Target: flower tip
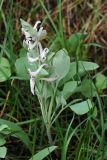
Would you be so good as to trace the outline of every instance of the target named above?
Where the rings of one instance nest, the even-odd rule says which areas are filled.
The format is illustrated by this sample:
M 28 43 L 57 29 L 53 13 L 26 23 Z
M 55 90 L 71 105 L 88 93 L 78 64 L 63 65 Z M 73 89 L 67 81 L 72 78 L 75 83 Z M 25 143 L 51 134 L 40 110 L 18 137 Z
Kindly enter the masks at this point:
M 33 28 L 36 29 L 37 29 L 38 24 L 40 24 L 42 22 L 38 20 L 35 24 Z

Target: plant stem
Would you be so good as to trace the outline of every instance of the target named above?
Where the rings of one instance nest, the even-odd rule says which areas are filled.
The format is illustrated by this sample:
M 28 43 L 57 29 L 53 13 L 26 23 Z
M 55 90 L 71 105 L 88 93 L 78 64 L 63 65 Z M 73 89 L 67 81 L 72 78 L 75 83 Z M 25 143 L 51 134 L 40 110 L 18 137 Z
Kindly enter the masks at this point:
M 51 134 L 51 128 L 49 124 L 46 125 L 47 134 L 50 146 L 51 145 L 53 145 L 53 142 Z

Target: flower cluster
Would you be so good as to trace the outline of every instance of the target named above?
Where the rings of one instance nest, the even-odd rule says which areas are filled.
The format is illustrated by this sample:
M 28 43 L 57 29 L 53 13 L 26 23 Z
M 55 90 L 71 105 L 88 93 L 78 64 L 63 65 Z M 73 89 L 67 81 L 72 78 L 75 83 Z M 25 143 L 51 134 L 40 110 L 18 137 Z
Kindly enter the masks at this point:
M 37 69 L 33 71 L 32 70 L 31 68 L 28 68 L 28 70 L 30 77 L 30 86 L 32 94 L 34 95 L 35 91 L 35 83 L 36 79 L 45 65 L 46 66 L 48 65 L 45 62 L 45 61 L 47 57 L 48 52 L 49 54 L 49 50 L 48 48 L 44 48 L 44 50 L 41 44 L 41 40 L 43 40 L 46 36 L 47 33 L 46 30 L 43 29 L 43 27 L 39 27 L 39 28 L 38 30 L 38 25 L 42 22 L 38 21 L 36 22 L 33 28 L 30 24 L 29 24 L 26 22 L 22 20 L 21 19 L 22 23 L 22 33 L 24 34 L 25 38 L 24 43 L 27 47 L 28 52 L 27 55 L 28 61 L 31 66 L 36 63 L 37 63 Z M 41 79 L 50 81 L 52 80 L 47 78 L 43 78 Z M 34 52 L 36 53 L 37 51 L 37 54 L 33 54 Z

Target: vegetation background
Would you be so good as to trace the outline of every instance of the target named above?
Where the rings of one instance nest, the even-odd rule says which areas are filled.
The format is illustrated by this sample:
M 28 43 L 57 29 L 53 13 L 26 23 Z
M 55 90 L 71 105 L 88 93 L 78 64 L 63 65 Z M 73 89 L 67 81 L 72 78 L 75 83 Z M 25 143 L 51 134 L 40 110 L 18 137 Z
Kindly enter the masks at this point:
M 12 75 L 16 76 L 15 62 L 19 55 L 22 51 L 22 47 L 23 36 L 21 30 L 20 18 L 22 18 L 33 25 L 34 25 L 37 20 L 41 20 L 44 24 L 44 28 L 47 30 L 48 34 L 47 40 L 44 42 L 44 46 L 51 46 L 51 50 L 57 51 L 62 48 L 66 48 L 72 60 L 76 60 L 76 52 L 80 39 L 74 35 L 80 33 L 83 37 L 86 33 L 86 35 L 82 40 L 82 45 L 79 51 L 79 59 L 82 60 L 92 61 L 98 63 L 100 66 L 99 72 L 106 74 L 107 66 L 107 1 L 105 0 L 43 0 L 0 0 L 0 56 L 7 57 L 11 65 Z M 6 146 L 8 150 L 5 160 L 26 160 L 28 159 L 37 152 L 44 148 L 48 146 L 48 142 L 47 137 L 42 119 L 41 113 L 37 98 L 31 95 L 28 81 L 22 81 L 14 79 L 8 81 L 0 83 L 0 118 L 10 121 L 14 122 L 15 124 L 20 125 L 30 138 L 32 145 L 31 154 L 29 151 L 22 142 L 22 141 L 14 137 L 8 136 L 6 138 Z M 107 160 L 107 131 L 106 133 L 107 125 L 107 93 L 106 89 L 98 91 L 99 97 L 98 102 L 94 101 L 99 104 L 101 108 L 101 111 L 98 106 L 98 108 L 96 117 L 88 121 L 87 120 L 89 115 L 79 116 L 75 116 L 72 126 L 69 131 L 68 137 L 72 136 L 71 140 L 67 149 L 67 160 Z M 57 153 L 53 154 L 46 158 L 52 160 L 56 159 L 60 159 L 62 148 L 66 133 L 72 117 L 72 112 L 69 110 L 65 110 L 60 116 L 54 125 L 52 129 L 52 136 L 55 137 L 55 145 L 58 145 Z M 70 46 L 66 44 L 67 41 L 71 36 L 75 36 L 71 40 Z M 101 123 L 100 115 L 103 115 Z M 103 134 L 102 136 L 101 130 L 103 130 Z

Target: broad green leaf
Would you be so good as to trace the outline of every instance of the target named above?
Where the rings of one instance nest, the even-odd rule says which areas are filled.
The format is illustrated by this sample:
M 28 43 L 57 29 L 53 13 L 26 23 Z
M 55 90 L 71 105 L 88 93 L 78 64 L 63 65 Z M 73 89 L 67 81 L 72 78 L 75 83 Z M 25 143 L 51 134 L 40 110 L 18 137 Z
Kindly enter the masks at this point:
M 92 71 L 98 68 L 99 67 L 96 63 L 84 61 L 78 61 L 78 74 L 85 73 L 89 72 L 87 71 Z M 60 86 L 66 83 L 67 81 L 72 80 L 73 80 L 73 78 L 77 73 L 77 63 L 75 62 L 71 62 L 73 63 L 70 63 L 69 71 L 65 77 L 61 80 L 60 85 Z
M 77 81 L 71 81 L 67 82 L 64 86 L 63 91 L 63 95 L 65 99 L 68 99 L 75 90 L 77 86 Z
M 43 160 L 45 158 L 53 151 L 58 147 L 56 146 L 50 146 L 52 147 L 48 147 L 40 151 L 31 158 L 30 160 Z
M 69 70 L 70 64 L 70 59 L 68 55 L 67 54 L 66 50 L 63 49 L 63 50 L 58 51 L 54 57 L 53 60 L 53 67 L 55 74 L 58 78 L 60 80 L 66 76 Z
M 98 64 L 92 62 L 82 61 L 78 61 L 78 65 L 76 62 L 72 62 L 70 66 L 72 69 L 70 74 L 73 76 L 77 74 L 77 64 L 78 66 L 78 73 L 87 73 L 88 71 L 92 71 L 98 68 L 99 67 Z
M 31 36 L 34 36 L 36 34 L 36 30 L 34 29 L 33 28 L 30 24 L 22 19 L 20 19 L 21 23 L 23 29 L 28 32 Z
M 0 82 L 6 81 L 11 75 L 11 70 L 9 62 L 6 58 L 2 57 L 0 59 Z
M 8 125 L 4 124 L 0 125 L 0 132 L 4 130 L 5 129 L 9 129 Z
M 0 146 L 4 145 L 6 142 L 6 141 L 3 136 L 0 135 Z
M 106 89 L 107 87 L 107 77 L 100 73 L 98 75 L 97 73 L 96 80 L 96 86 L 99 90 Z
M 20 79 L 24 80 L 28 80 L 29 79 L 28 70 L 28 66 L 29 66 L 28 62 L 27 57 L 22 57 L 17 59 L 15 64 L 16 70 L 17 75 L 21 78 Z
M 41 87 L 43 94 L 44 99 L 45 97 L 45 101 L 50 97 L 53 95 L 53 90 L 51 86 L 50 87 L 50 83 L 45 83 L 44 81 L 44 84 L 42 88 Z
M 7 152 L 7 148 L 5 147 L 0 147 L 0 158 L 5 158 Z
M 96 90 L 92 81 L 88 79 L 85 79 L 85 81 L 84 79 L 79 87 L 78 91 L 80 91 L 85 97 L 90 98 L 94 96 L 95 96 Z
M 63 92 L 61 92 L 57 90 L 56 99 L 56 107 L 59 107 L 61 104 L 62 106 L 66 105 L 66 100 L 63 95 Z
M 26 57 L 27 53 L 27 50 L 25 48 L 21 48 L 20 51 L 19 56 L 22 57 Z
M 89 109 L 92 109 L 94 106 L 89 98 L 88 100 L 78 103 L 75 104 L 70 106 L 71 110 L 75 112 L 77 115 L 82 115 L 87 113 L 91 110 Z
M 14 135 L 22 141 L 27 147 L 27 149 L 28 147 L 30 151 L 31 149 L 31 145 L 28 135 L 23 131 L 21 127 L 20 127 L 16 124 L 10 121 L 4 120 L 5 119 L 0 119 L 0 123 L 1 125 L 5 124 L 10 128 L 11 132 L 15 132 L 14 133 L 13 137 Z

